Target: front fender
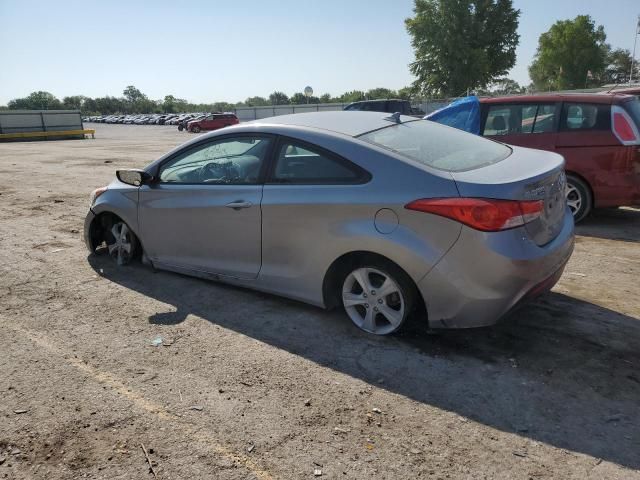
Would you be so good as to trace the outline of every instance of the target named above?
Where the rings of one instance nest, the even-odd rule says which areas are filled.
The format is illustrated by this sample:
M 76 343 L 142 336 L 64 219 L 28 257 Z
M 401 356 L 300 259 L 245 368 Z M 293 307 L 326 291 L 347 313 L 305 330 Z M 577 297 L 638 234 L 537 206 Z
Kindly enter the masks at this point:
M 140 239 L 139 229 L 138 212 L 139 188 L 126 186 L 120 182 L 113 182 L 105 192 L 99 196 L 91 207 L 91 211 L 97 216 L 106 212 L 114 214 L 121 218 L 135 234 Z

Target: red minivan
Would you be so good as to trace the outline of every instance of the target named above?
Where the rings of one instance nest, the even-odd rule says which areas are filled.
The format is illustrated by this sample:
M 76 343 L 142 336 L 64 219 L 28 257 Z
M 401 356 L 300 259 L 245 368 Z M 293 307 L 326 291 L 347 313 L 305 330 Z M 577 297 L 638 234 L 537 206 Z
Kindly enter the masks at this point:
M 630 95 L 600 94 L 554 94 L 484 98 L 480 99 L 481 107 L 481 134 L 504 143 L 556 152 L 566 159 L 567 186 L 567 202 L 573 213 L 576 223 L 586 217 L 593 208 L 640 205 L 640 99 Z
M 205 118 L 188 122 L 187 126 L 187 130 L 194 133 L 198 133 L 201 131 L 213 130 L 240 123 L 236 115 L 232 113 L 214 113 L 206 116 Z

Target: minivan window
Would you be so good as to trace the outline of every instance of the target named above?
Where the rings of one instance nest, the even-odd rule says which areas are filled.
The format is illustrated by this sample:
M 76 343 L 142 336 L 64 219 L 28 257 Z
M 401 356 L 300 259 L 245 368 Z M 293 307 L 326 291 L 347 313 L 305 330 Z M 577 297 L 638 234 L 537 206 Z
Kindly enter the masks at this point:
M 357 138 L 392 151 L 427 166 L 446 171 L 457 172 L 475 169 L 494 164 L 508 157 L 511 153 L 511 149 L 503 144 L 486 139 L 451 127 L 447 127 L 427 120 L 416 120 L 393 125 L 361 135 Z
M 488 136 L 493 136 L 517 134 L 544 133 L 554 131 L 555 111 L 555 104 L 528 104 L 504 105 L 498 104 L 494 105 L 490 105 L 485 124 L 483 135 Z
M 597 104 L 564 102 L 560 128 L 563 131 L 577 131 L 610 130 L 611 126 L 610 111 L 610 106 L 606 104 Z

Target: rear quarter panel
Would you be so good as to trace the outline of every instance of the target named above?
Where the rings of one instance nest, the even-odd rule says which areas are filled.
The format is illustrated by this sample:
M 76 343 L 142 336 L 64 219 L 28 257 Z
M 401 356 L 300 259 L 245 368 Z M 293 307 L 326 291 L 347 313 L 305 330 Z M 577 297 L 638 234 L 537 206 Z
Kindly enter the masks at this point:
M 634 147 L 621 145 L 612 132 L 599 131 L 601 132 L 581 131 L 583 132 L 562 132 L 558 135 L 557 146 L 557 152 L 565 157 L 567 173 L 574 173 L 585 179 L 591 187 L 594 197 L 594 207 L 602 207 L 628 205 L 632 203 L 632 194 L 637 187 L 638 177 L 634 172 Z

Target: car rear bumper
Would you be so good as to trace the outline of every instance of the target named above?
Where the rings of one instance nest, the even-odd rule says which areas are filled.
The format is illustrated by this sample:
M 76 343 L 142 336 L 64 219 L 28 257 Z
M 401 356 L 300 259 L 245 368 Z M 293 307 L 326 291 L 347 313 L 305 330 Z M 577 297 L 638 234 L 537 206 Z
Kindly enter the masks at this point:
M 523 227 L 501 232 L 482 232 L 463 226 L 460 238 L 438 264 L 417 284 L 425 302 L 431 328 L 467 328 L 493 325 L 520 302 L 550 290 L 558 280 L 573 250 L 574 242 L 574 224 L 571 214 L 567 208 L 561 231 L 553 241 L 541 247 L 531 241 Z

